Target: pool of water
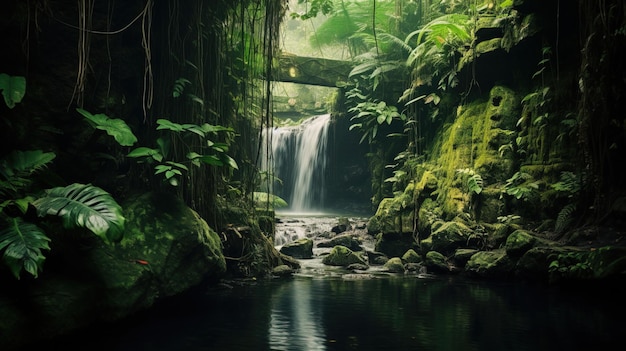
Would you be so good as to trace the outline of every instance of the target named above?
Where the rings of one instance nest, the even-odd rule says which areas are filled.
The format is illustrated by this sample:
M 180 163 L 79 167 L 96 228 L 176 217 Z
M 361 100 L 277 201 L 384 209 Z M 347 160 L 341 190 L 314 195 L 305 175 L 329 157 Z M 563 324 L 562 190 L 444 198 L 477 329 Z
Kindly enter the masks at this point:
M 512 282 L 502 283 L 469 280 L 461 277 L 437 277 L 426 279 L 415 276 L 380 274 L 366 276 L 338 273 L 329 275 L 297 275 L 288 279 L 275 279 L 259 281 L 233 282 L 197 291 L 183 298 L 171 300 L 148 312 L 138 314 L 125 323 L 94 328 L 77 336 L 47 345 L 72 350 L 269 350 L 560 350 L 615 349 L 609 346 L 622 341 L 626 330 L 623 302 L 624 291 L 590 286 L 561 288 Z

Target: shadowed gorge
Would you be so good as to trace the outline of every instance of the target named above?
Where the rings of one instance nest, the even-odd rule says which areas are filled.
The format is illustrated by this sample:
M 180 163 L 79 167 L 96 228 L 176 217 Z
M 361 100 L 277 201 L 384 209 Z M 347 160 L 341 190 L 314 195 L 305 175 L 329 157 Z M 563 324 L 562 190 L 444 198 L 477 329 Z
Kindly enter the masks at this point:
M 358 350 L 375 349 L 603 349 L 620 340 L 625 305 L 621 300 L 626 272 L 626 117 L 621 108 L 626 88 L 626 4 L 619 0 L 216 0 L 130 0 L 10 0 L 2 5 L 0 79 L 0 349 L 6 351 L 67 345 L 66 349 Z

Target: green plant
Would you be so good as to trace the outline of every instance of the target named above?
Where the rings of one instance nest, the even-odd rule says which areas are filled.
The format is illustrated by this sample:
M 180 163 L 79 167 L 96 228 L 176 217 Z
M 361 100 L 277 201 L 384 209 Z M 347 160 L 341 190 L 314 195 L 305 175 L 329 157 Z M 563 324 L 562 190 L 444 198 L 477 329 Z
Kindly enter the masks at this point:
M 483 180 L 481 175 L 477 173 L 474 170 L 467 168 L 463 169 L 457 169 L 457 173 L 461 174 L 465 179 L 466 184 L 468 192 L 478 194 L 482 193 L 483 187 Z
M 21 76 L 10 76 L 4 73 L 0 73 L 0 92 L 1 90 L 7 107 L 14 108 L 16 103 L 20 103 L 23 98 L 25 94 L 26 86 L 26 79 Z
M 360 89 L 355 87 L 346 93 L 347 98 L 357 104 L 347 111 L 355 114 L 349 119 L 356 122 L 350 126 L 349 130 L 357 129 L 361 131 L 362 135 L 360 142 L 361 143 L 367 139 L 371 144 L 377 136 L 379 125 L 385 124 L 391 125 L 394 120 L 406 121 L 406 115 L 399 113 L 396 106 L 390 105 L 383 101 L 379 101 L 361 93 Z
M 0 162 L 0 196 L 7 199 L 14 199 L 21 195 L 23 190 L 29 187 L 32 181 L 31 176 L 36 172 L 46 167 L 57 155 L 52 152 L 44 152 L 41 150 L 34 150 L 24 151 L 14 150 L 4 157 Z M 5 200 L 0 205 L 0 211 L 10 202 L 15 200 Z
M 137 138 L 132 132 L 128 125 L 123 120 L 110 118 L 105 114 L 96 114 L 94 115 L 87 111 L 81 108 L 76 108 L 77 112 L 84 116 L 91 126 L 96 129 L 105 131 L 109 135 L 113 137 L 121 146 L 132 146 L 137 142 Z
M 557 182 L 551 185 L 552 188 L 560 193 L 565 194 L 569 198 L 573 197 L 579 193 L 582 185 L 581 177 L 572 172 L 568 171 L 563 171 L 560 175 L 560 180 Z
M 539 188 L 539 183 L 536 181 L 532 181 L 532 176 L 527 173 L 518 171 L 510 178 L 506 182 L 504 186 L 503 192 L 516 198 L 517 199 L 528 200 Z
M 560 180 L 550 186 L 562 197 L 565 197 L 571 201 L 579 195 L 582 185 L 582 176 L 576 175 L 575 173 L 568 171 L 563 171 L 560 176 Z M 576 202 L 570 202 L 559 211 L 555 224 L 555 233 L 559 234 L 565 231 L 570 226 L 574 219 L 575 214 L 578 207 Z
M 164 178 L 170 185 L 175 186 L 179 185 L 179 177 L 183 175 L 183 171 L 187 172 L 190 169 L 183 163 L 186 162 L 194 166 L 199 167 L 203 164 L 214 166 L 226 166 L 236 170 L 238 167 L 236 161 L 225 153 L 229 150 L 229 142 L 214 142 L 206 137 L 210 135 L 215 135 L 220 132 L 225 132 L 229 134 L 234 134 L 234 129 L 228 127 L 212 125 L 207 123 L 201 125 L 191 124 L 179 124 L 166 119 L 157 119 L 157 130 L 163 130 L 172 132 L 182 141 L 186 149 L 186 160 L 166 160 L 170 155 L 170 144 L 167 138 L 161 137 L 156 140 L 157 148 L 138 147 L 130 151 L 126 157 L 138 158 L 150 164 L 157 163 L 154 167 L 156 174 L 163 174 Z M 204 145 L 194 148 L 190 139 L 195 136 L 205 140 Z
M 398 100 L 405 101 L 407 105 L 419 101 L 425 97 L 412 98 L 420 87 L 432 85 L 435 80 L 437 89 L 441 91 L 456 87 L 459 81 L 457 77 L 457 56 L 461 50 L 468 46 L 472 40 L 472 36 L 468 30 L 469 17 L 462 14 L 450 14 L 438 18 L 430 22 L 423 27 L 409 34 L 405 39 L 405 43 L 408 44 L 415 40 L 415 46 L 406 60 L 406 65 L 412 69 L 412 80 L 411 85 Z M 426 99 L 424 103 L 430 103 Z
M 50 239 L 46 235 L 37 225 L 28 222 L 24 222 L 21 217 L 13 217 L 7 223 L 7 227 L 0 231 L 0 252 L 4 251 L 3 260 L 17 279 L 20 279 L 21 271 L 24 270 L 36 278 L 38 274 L 43 268 L 45 257 L 42 253 L 42 250 L 50 250 L 49 243 Z
M 556 278 L 572 278 L 581 279 L 593 277 L 593 270 L 589 258 L 589 253 L 582 251 L 580 252 L 573 252 L 559 253 L 553 258 L 548 267 L 548 271 L 553 279 Z
M 16 149 L 0 160 L 0 194 L 5 199 L 0 205 L 0 222 L 3 228 L 0 232 L 0 251 L 5 263 L 19 280 L 22 269 L 37 278 L 45 259 L 42 250 L 50 250 L 48 243 L 50 239 L 38 225 L 26 219 L 30 209 L 36 210 L 40 222 L 51 216 L 60 217 L 65 228 L 84 227 L 108 243 L 120 240 L 123 234 L 124 220 L 121 208 L 107 192 L 95 186 L 75 183 L 66 187 L 58 187 L 46 190 L 41 196 L 30 190 L 34 175 L 45 168 L 56 157 L 54 153 L 38 150 L 20 151 Z
M 28 197 L 26 207 L 20 207 L 22 216 L 26 214 L 28 206 L 32 205 L 37 211 L 39 217 L 56 216 L 62 218 L 63 226 L 67 229 L 79 227 L 85 228 L 108 243 L 122 240 L 125 219 L 122 213 L 122 209 L 108 193 L 100 188 L 92 185 L 75 183 L 65 187 L 58 187 L 46 190 L 44 196 L 35 199 Z M 33 223 L 26 221 L 19 215 L 9 215 L 5 211 L 0 214 L 0 221 L 7 225 L 0 232 L 0 250 L 3 254 L 4 261 L 16 278 L 20 280 L 20 275 L 23 269 L 36 278 L 43 265 L 45 258 L 41 251 L 50 249 L 48 243 L 50 239 L 40 227 Z
M 122 208 L 112 197 L 109 193 L 98 187 L 90 184 L 75 183 L 64 187 L 56 187 L 45 191 L 45 196 L 39 198 L 32 202 L 40 217 L 51 215 L 61 217 L 65 228 L 69 229 L 79 227 L 85 228 L 106 242 L 115 242 L 122 239 L 125 219 L 122 213 Z
M 298 13 L 294 12 L 291 14 L 292 18 L 299 18 L 305 20 L 316 17 L 320 11 L 324 15 L 330 14 L 334 7 L 333 0 L 298 0 L 298 4 L 307 3 L 307 11 L 304 13 Z
M 285 200 L 278 196 L 273 194 L 269 194 L 266 192 L 254 192 L 253 195 L 254 202 L 256 207 L 261 208 L 268 205 L 272 209 L 285 208 L 289 205 Z

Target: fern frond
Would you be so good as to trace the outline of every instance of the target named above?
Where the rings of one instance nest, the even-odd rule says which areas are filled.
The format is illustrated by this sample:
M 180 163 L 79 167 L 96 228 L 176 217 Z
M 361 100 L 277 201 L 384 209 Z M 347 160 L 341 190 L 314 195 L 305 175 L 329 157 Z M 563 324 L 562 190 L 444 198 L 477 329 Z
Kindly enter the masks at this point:
M 558 234 L 562 233 L 572 222 L 574 218 L 574 213 L 577 207 L 575 203 L 570 203 L 563 208 L 559 213 L 555 225 L 555 232 Z
M 33 204 L 37 209 L 40 216 L 53 215 L 61 217 L 66 228 L 84 227 L 108 242 L 121 240 L 123 232 L 125 219 L 122 214 L 122 209 L 108 193 L 100 188 L 92 185 L 75 183 L 66 187 L 53 188 L 46 191 L 46 196 L 36 200 Z

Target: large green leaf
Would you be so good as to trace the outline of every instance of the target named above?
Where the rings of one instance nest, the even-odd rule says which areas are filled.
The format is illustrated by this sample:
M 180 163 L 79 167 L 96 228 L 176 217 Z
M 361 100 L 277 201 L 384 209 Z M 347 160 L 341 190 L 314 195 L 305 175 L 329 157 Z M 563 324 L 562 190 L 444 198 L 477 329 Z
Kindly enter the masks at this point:
M 97 129 L 105 131 L 109 135 L 113 137 L 122 146 L 132 146 L 137 142 L 137 138 L 132 132 L 130 128 L 123 120 L 110 118 L 105 114 L 98 114 L 94 115 L 83 109 L 77 107 L 77 111 L 82 115 Z
M 121 240 L 123 233 L 125 219 L 122 214 L 121 208 L 110 194 L 98 187 L 88 184 L 75 183 L 65 187 L 58 187 L 46 190 L 46 196 L 36 200 L 33 204 L 37 209 L 40 216 L 51 215 L 61 216 L 67 228 L 84 227 L 108 242 Z
M 7 196 L 14 196 L 19 191 L 27 187 L 31 182 L 31 174 L 43 168 L 57 156 L 51 152 L 44 152 L 41 150 L 22 151 L 16 150 L 10 153 L 0 161 L 0 195 Z
M 0 73 L 0 89 L 2 92 L 6 105 L 10 108 L 14 108 L 15 104 L 21 102 L 25 94 L 26 86 L 26 79 L 21 76 L 10 76 L 4 73 Z
M 41 270 L 45 258 L 42 254 L 41 250 L 50 250 L 48 243 L 50 240 L 41 229 L 32 223 L 24 222 L 18 217 L 13 219 L 7 228 L 0 230 L 0 252 L 4 250 L 3 259 L 17 279 L 20 279 L 21 270 L 25 270 L 36 278 Z

